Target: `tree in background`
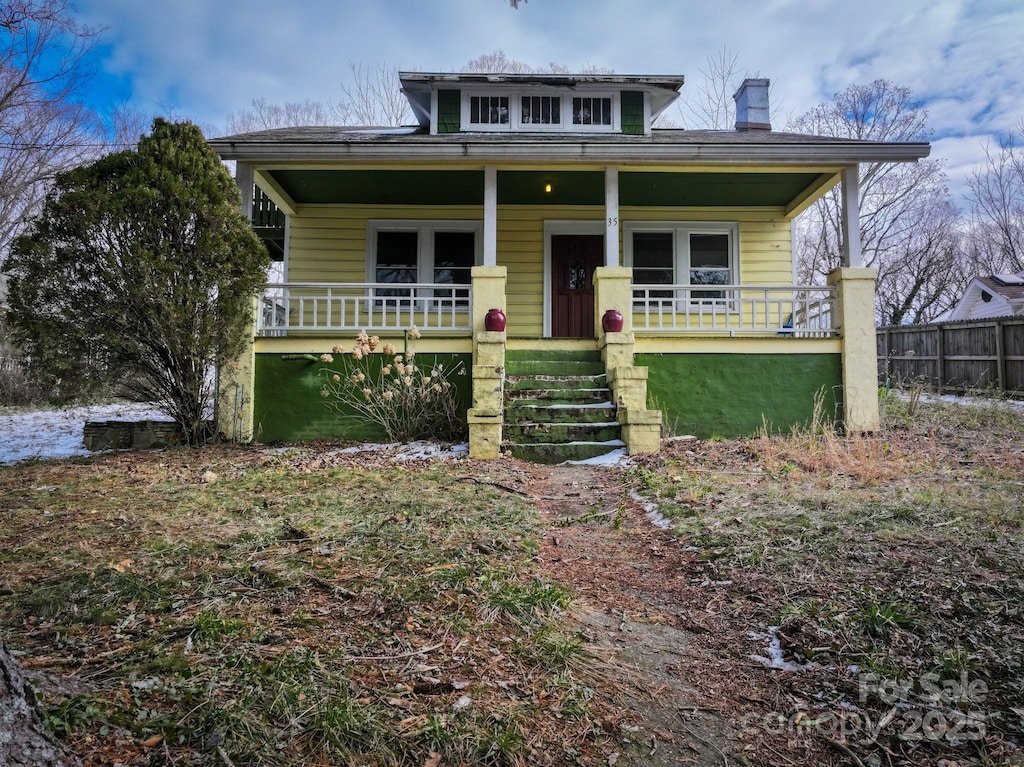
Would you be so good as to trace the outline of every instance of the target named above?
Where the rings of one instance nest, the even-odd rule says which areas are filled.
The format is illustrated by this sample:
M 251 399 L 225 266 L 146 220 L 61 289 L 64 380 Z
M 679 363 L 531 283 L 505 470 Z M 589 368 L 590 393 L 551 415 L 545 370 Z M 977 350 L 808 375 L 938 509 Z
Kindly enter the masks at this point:
M 950 219 L 935 214 L 938 210 L 955 218 L 957 213 L 946 188 L 947 179 L 941 161 L 929 159 L 907 164 L 869 163 L 860 165 L 860 234 L 865 266 L 879 270 L 879 286 L 886 286 L 887 296 L 878 306 L 880 321 L 885 324 L 911 317 L 927 322 L 948 306 L 948 296 L 959 289 L 963 281 L 955 269 L 931 275 L 927 281 L 928 289 L 905 278 L 918 265 L 940 254 L 953 254 L 959 246 L 955 228 L 948 225 Z M 793 121 L 787 129 L 800 133 L 862 140 L 911 142 L 928 140 L 927 111 L 913 99 L 911 89 L 878 79 L 870 84 L 854 85 Z M 799 282 L 822 283 L 828 273 L 842 264 L 841 190 L 835 187 L 794 222 L 794 244 Z
M 972 254 L 984 273 L 1016 273 L 1024 270 L 1024 151 L 1018 143 L 1024 141 L 1024 121 L 1016 129 L 1002 140 L 998 150 L 986 147 L 986 161 L 983 167 L 975 170 L 970 181 L 972 224 L 969 243 Z
M 274 104 L 261 97 L 252 100 L 250 107 L 228 116 L 227 133 L 233 134 L 280 128 L 319 125 L 390 127 L 410 124 L 415 120 L 399 85 L 399 66 L 379 64 L 375 67 L 350 62 L 349 68 L 350 76 L 341 86 L 343 98 L 337 102 L 302 101 Z M 477 56 L 460 69 L 464 72 L 494 72 L 518 74 L 565 74 L 571 71 L 567 65 L 554 62 L 538 69 L 524 62 L 508 57 L 502 49 Z M 612 74 L 611 69 L 589 64 L 574 72 L 581 74 Z
M 241 352 L 252 313 L 252 300 L 263 283 L 269 256 L 240 211 L 238 189 L 195 125 L 155 120 L 151 135 L 141 138 L 136 149 L 112 154 L 59 176 L 30 230 L 16 240 L 5 268 L 9 281 L 9 319 L 18 343 L 64 398 L 71 398 L 101 385 L 120 384 L 141 400 L 154 402 L 181 426 L 189 442 L 199 442 L 212 407 L 214 366 L 227 364 Z
M 77 24 L 65 0 L 4 0 L 0 5 L 0 263 L 5 258 L 10 243 L 37 209 L 47 186 L 59 172 L 76 166 L 94 152 L 101 128 L 92 112 L 75 100 L 90 72 L 84 61 L 98 40 L 98 32 Z

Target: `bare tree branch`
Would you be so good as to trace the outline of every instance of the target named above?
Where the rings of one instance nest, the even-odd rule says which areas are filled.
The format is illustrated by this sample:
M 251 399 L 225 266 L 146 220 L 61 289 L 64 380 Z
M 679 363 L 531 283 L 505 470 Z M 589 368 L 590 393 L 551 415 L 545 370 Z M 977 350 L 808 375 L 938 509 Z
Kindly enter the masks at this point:
M 91 73 L 85 61 L 98 40 L 98 31 L 76 24 L 65 0 L 10 0 L 0 5 L 0 263 L 5 258 L 11 242 L 38 209 L 47 185 L 58 174 L 94 156 L 100 148 L 100 126 L 94 115 L 75 100 Z
M 959 214 L 948 195 L 946 175 L 939 160 L 925 160 L 910 164 L 873 163 L 860 165 L 860 236 L 865 265 L 878 270 L 877 309 L 879 321 L 889 324 L 930 319 L 951 306 L 964 286 L 965 267 L 960 245 Z M 802 133 L 874 141 L 919 141 L 928 139 L 927 112 L 913 99 L 911 89 L 883 80 L 864 85 L 854 85 L 790 123 L 787 129 Z M 836 187 L 794 222 L 794 247 L 799 281 L 809 283 L 822 282 L 828 272 L 842 264 L 841 191 Z

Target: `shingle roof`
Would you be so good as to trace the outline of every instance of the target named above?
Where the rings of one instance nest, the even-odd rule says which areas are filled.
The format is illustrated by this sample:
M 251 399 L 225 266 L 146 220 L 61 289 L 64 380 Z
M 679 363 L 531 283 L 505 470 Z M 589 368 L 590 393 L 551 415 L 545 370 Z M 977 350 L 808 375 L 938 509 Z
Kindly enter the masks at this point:
M 1015 301 L 1024 299 L 1024 285 L 1007 285 L 997 279 L 995 275 L 990 276 L 977 277 L 978 281 L 985 285 L 986 289 L 1011 301 Z M 1023 271 L 1020 275 L 1024 275 Z
M 931 147 L 925 142 L 891 143 L 769 131 L 654 129 L 651 135 L 496 132 L 463 132 L 433 135 L 418 127 L 389 128 L 322 126 L 271 129 L 210 139 L 209 143 L 224 159 L 249 160 L 341 160 L 363 156 L 400 158 L 443 158 L 534 157 L 538 159 L 637 162 L 671 162 L 821 164 L 851 164 L 861 162 L 907 162 L 927 157 Z

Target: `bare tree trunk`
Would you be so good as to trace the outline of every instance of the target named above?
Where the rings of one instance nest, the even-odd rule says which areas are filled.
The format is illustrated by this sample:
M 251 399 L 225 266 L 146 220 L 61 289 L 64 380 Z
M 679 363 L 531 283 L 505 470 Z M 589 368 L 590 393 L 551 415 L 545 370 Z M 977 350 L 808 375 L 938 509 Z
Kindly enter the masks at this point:
M 20 667 L 0 639 L 0 765 L 22 765 L 28 767 L 68 767 L 79 764 L 77 760 L 67 758 L 61 747 L 46 731 L 41 722 L 34 690 L 21 673 Z

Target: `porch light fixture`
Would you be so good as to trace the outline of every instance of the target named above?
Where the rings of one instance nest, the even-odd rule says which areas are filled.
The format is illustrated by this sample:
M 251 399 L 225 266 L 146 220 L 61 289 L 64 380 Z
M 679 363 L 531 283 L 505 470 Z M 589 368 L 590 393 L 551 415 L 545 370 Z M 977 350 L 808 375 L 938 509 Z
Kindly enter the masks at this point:
M 552 184 L 549 180 L 544 183 L 544 192 L 550 194 L 552 191 Z

